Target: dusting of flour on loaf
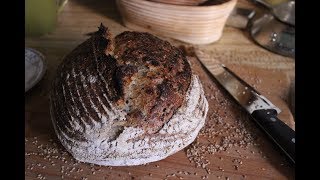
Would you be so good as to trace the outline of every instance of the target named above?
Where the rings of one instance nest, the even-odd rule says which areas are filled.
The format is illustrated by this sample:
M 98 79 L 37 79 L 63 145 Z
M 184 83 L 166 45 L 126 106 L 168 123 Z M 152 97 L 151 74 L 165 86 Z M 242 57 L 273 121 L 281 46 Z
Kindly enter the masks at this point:
M 112 109 L 107 117 L 99 113 L 99 115 L 103 120 L 93 126 L 85 125 L 83 135 L 87 141 L 80 141 L 76 138 L 72 138 L 62 131 L 57 129 L 56 123 L 53 123 L 57 135 L 61 142 L 72 155 L 76 159 L 80 161 L 102 165 L 115 166 L 134 165 L 138 165 L 156 161 L 163 159 L 177 152 L 193 142 L 200 130 L 204 125 L 208 109 L 208 103 L 205 97 L 201 83 L 197 75 L 192 75 L 192 79 L 183 104 L 166 124 L 162 128 L 159 132 L 148 136 L 143 129 L 135 127 L 128 127 L 116 126 L 112 120 L 125 116 L 124 112 L 116 109 Z M 73 124 L 78 129 L 82 129 L 78 124 Z M 56 121 L 52 115 L 52 122 Z M 108 121 L 105 119 L 112 119 Z

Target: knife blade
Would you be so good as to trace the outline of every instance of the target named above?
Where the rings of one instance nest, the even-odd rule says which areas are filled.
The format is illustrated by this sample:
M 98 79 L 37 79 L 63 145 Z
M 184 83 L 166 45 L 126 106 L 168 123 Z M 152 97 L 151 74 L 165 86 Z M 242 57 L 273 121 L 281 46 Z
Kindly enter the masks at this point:
M 218 61 L 211 58 L 206 54 L 199 50 L 195 50 L 195 54 L 200 62 L 214 77 L 219 83 L 233 98 L 235 100 L 250 114 L 252 118 L 275 144 L 279 147 L 292 163 L 295 164 L 295 131 L 292 129 L 276 116 L 282 111 L 277 107 L 270 101 L 229 69 Z

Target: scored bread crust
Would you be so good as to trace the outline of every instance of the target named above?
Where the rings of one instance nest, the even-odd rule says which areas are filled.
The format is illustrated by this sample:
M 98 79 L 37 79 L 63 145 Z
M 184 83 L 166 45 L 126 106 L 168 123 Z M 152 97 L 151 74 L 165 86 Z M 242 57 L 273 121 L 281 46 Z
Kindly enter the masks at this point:
M 120 166 L 125 165 L 137 165 L 160 160 L 182 149 L 193 141 L 204 124 L 208 108 L 208 103 L 205 97 L 200 80 L 196 75 L 192 75 L 190 66 L 186 58 L 178 49 L 148 33 L 128 32 L 121 33 L 112 40 L 107 28 L 101 25 L 100 29 L 87 40 L 67 55 L 57 69 L 57 73 L 52 85 L 52 89 L 50 93 L 50 113 L 55 131 L 62 144 L 77 160 L 96 164 Z
M 82 134 L 88 141 L 79 141 L 69 136 L 62 131 L 55 124 L 55 119 L 53 116 L 52 119 L 56 133 L 62 144 L 72 155 L 76 159 L 83 162 L 92 163 L 100 165 L 113 166 L 126 166 L 139 165 L 164 159 L 165 158 L 177 152 L 193 142 L 201 129 L 204 125 L 208 109 L 208 103 L 205 97 L 203 88 L 197 75 L 193 75 L 190 86 L 183 104 L 168 122 L 155 134 L 145 134 L 145 132 L 142 128 L 128 127 L 124 127 L 123 131 L 111 141 L 108 141 L 110 134 L 108 131 L 114 126 L 111 122 L 96 126 L 91 126 Z

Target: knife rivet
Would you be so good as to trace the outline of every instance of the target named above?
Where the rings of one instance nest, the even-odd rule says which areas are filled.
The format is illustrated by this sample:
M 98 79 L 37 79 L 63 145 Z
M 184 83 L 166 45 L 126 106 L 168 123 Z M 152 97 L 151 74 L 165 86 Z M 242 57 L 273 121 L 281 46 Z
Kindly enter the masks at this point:
M 273 117 L 271 117 L 270 120 L 274 122 L 277 120 Z
M 295 143 L 295 138 L 292 138 L 292 142 Z

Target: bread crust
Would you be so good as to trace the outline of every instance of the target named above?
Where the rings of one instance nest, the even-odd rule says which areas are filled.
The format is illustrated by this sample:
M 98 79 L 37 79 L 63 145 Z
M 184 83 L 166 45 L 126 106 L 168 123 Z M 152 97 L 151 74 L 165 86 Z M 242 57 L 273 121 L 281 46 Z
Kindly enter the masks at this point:
M 191 143 L 204 123 L 208 107 L 200 81 L 197 76 L 193 75 L 187 59 L 179 49 L 160 39 L 148 33 L 134 32 L 124 32 L 118 35 L 113 40 L 107 28 L 102 25 L 97 32 L 67 55 L 59 66 L 53 82 L 50 94 L 50 110 L 52 119 L 57 136 L 69 152 L 78 160 L 104 165 L 135 165 L 162 159 Z M 170 139 L 174 141 L 180 141 L 179 146 L 172 146 L 167 152 L 162 154 L 152 158 L 129 155 L 130 149 L 139 149 L 140 145 L 129 145 L 127 141 L 137 142 L 147 140 L 154 143 L 143 147 L 156 153 L 155 147 L 159 143 L 164 143 Z M 180 127 L 180 131 L 176 129 L 173 133 L 163 132 L 170 123 L 175 124 L 193 122 L 187 130 Z M 122 148 L 111 149 L 119 144 L 123 144 Z M 188 115 L 187 111 L 195 111 Z M 188 132 L 179 135 L 175 133 Z M 185 107 L 189 103 L 191 107 Z M 127 151 L 122 153 L 118 151 Z
M 60 108 L 65 109 L 65 113 L 60 114 L 61 118 L 57 118 L 58 123 L 63 124 L 64 119 L 68 117 L 67 112 L 72 113 L 72 107 L 76 106 L 81 108 L 80 116 L 84 118 L 87 123 L 92 124 L 90 119 L 84 112 L 88 111 L 94 121 L 100 121 L 96 111 L 106 113 L 101 105 L 101 100 L 104 105 L 109 101 L 116 106 L 117 109 L 123 109 L 126 114 L 126 121 L 124 125 L 144 128 L 149 133 L 153 133 L 159 130 L 172 116 L 177 109 L 181 106 L 190 83 L 191 77 L 191 68 L 186 58 L 179 49 L 160 39 L 148 33 L 134 32 L 127 31 L 117 35 L 113 41 L 107 28 L 101 25 L 100 29 L 87 40 L 70 53 L 63 61 L 62 65 L 58 69 L 58 75 L 54 81 L 53 92 L 59 96 L 54 97 L 59 104 Z M 69 93 L 64 93 L 64 86 L 73 90 Z M 76 97 L 75 102 L 71 100 L 71 96 Z M 82 102 L 76 100 L 82 98 Z M 103 98 L 105 93 L 107 98 Z

